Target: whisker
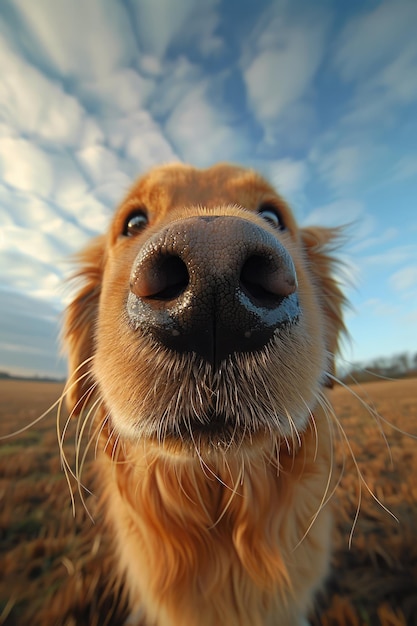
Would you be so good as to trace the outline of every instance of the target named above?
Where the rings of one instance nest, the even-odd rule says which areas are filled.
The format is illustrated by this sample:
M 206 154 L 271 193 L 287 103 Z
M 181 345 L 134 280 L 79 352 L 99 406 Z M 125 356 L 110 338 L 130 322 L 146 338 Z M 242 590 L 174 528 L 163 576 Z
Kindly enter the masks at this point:
M 63 393 L 59 400 L 59 404 L 57 412 L 56 427 L 59 448 L 62 465 L 71 496 L 73 512 L 75 516 L 75 502 L 73 495 L 70 477 L 71 476 L 78 482 L 77 474 L 72 469 L 64 450 L 64 442 L 68 427 L 74 415 L 75 409 L 82 404 L 80 415 L 81 416 L 85 406 L 87 405 L 94 390 L 96 385 L 92 384 L 84 393 L 70 413 L 66 421 L 62 434 L 60 431 L 60 419 L 62 411 L 62 404 L 65 396 Z M 77 441 L 78 426 L 80 422 L 80 419 L 77 423 L 76 440 Z M 79 378 L 83 378 L 86 374 L 85 374 Z M 74 383 L 78 382 L 78 378 Z
M 75 476 L 78 484 L 80 484 L 80 477 L 79 466 L 80 452 L 82 440 L 86 427 L 90 422 L 90 427 L 94 421 L 97 411 L 101 404 L 101 398 L 97 398 L 90 408 L 82 423 L 82 425 L 76 437 L 76 444 L 75 467 Z
M 94 456 L 95 460 L 97 458 L 98 450 L 98 446 L 104 429 L 108 423 L 109 418 L 109 414 L 107 413 L 104 417 L 101 422 L 100 428 L 97 434 L 95 446 L 94 451 Z
M 53 409 L 59 405 L 61 399 L 61 395 L 54 403 L 39 416 L 32 421 L 28 424 L 21 428 L 5 435 L 0 436 L 0 441 L 6 440 L 14 437 L 26 431 L 34 426 L 44 419 Z
M 352 540 L 356 523 L 359 516 L 359 513 L 362 496 L 362 489 L 361 485 L 363 485 L 369 494 L 381 508 L 387 512 L 398 524 L 400 522 L 392 511 L 385 506 L 372 490 L 369 486 L 360 468 L 345 430 L 337 418 L 330 404 L 327 405 L 332 409 L 330 415 L 332 416 L 345 443 L 347 447 L 355 467 L 358 478 L 359 490 L 359 498 L 360 498 L 356 512 L 349 539 L 349 549 L 351 546 Z M 352 394 L 356 397 L 357 397 L 357 394 Z
M 320 513 L 330 500 L 334 494 L 343 474 L 340 475 L 338 480 L 332 490 L 330 492 L 330 488 L 333 478 L 334 456 L 333 433 L 333 428 L 331 420 L 329 418 L 329 412 L 324 402 L 322 401 L 326 399 L 324 395 L 316 397 L 323 410 L 329 430 L 330 450 L 330 455 L 329 470 L 324 491 L 320 502 L 317 509 L 304 533 L 293 549 L 296 550 L 305 539 L 316 521 Z M 314 460 L 316 460 L 317 456 L 317 446 L 316 448 Z M 318 437 L 316 440 L 318 446 Z M 315 430 L 317 436 L 317 429 L 316 431 Z

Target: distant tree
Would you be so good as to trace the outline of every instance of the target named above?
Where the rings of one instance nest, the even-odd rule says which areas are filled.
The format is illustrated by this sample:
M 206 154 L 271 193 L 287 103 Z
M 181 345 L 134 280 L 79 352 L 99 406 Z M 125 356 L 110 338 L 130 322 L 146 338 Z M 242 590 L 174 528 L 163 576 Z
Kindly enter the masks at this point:
M 417 353 L 412 356 L 408 353 L 400 353 L 402 354 L 393 355 L 389 357 L 380 357 L 368 363 L 361 363 L 359 362 L 353 363 L 346 375 L 342 378 L 343 382 L 351 383 L 355 382 L 359 383 L 378 379 L 378 377 L 385 378 L 399 378 L 410 374 L 417 371 Z

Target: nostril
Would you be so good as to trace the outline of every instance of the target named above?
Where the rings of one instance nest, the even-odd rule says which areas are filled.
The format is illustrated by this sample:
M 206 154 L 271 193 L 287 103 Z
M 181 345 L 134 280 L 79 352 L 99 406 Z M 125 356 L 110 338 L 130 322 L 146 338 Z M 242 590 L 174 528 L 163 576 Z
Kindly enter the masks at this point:
M 131 283 L 131 291 L 140 298 L 159 300 L 171 300 L 180 296 L 188 286 L 189 282 L 189 274 L 185 263 L 180 257 L 172 255 L 160 255 L 155 259 L 154 257 L 149 264 L 145 263 L 139 267 Z
M 246 259 L 242 267 L 240 275 L 240 286 L 249 298 L 259 305 L 269 307 L 276 307 L 286 297 L 296 290 L 296 281 L 295 272 L 292 267 L 288 267 L 285 263 L 280 264 L 274 255 L 257 255 L 255 254 Z

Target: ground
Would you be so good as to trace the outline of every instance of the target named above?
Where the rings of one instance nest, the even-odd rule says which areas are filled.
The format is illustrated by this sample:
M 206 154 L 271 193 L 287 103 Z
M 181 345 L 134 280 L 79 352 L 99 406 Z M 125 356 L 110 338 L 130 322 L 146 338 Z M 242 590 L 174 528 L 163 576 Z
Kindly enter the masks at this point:
M 310 617 L 313 626 L 417 626 L 417 445 L 417 441 L 405 433 L 417 433 L 417 380 L 409 379 L 400 381 L 382 381 L 332 390 L 331 397 L 341 428 L 334 423 L 335 432 L 344 433 L 335 444 L 336 468 L 341 476 L 333 502 L 336 520 L 332 569 L 326 589 L 319 597 L 316 612 Z M 96 507 L 95 495 L 84 493 L 86 509 L 76 492 L 75 481 L 69 481 L 75 494 L 76 514 L 74 518 L 69 490 L 60 462 L 56 431 L 56 407 L 42 420 L 20 434 L 0 442 L 0 625 L 35 626 L 116 626 L 123 624 L 125 612 L 122 595 L 113 590 L 108 574 L 111 570 L 111 558 L 108 539 Z M 53 383 L 1 380 L 0 385 L 0 436 L 9 434 L 23 427 L 40 415 L 59 397 L 63 385 Z M 76 420 L 70 422 L 64 450 L 70 459 L 75 460 L 74 445 Z M 93 485 L 94 465 L 88 460 L 83 471 L 84 482 Z M 96 521 L 93 525 L 85 508 Z

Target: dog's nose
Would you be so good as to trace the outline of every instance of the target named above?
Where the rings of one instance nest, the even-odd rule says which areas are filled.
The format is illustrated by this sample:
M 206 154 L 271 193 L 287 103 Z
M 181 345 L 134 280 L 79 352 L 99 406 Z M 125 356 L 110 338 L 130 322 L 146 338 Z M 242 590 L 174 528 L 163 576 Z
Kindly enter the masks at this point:
M 140 251 L 134 263 L 127 306 L 128 316 L 133 327 L 151 335 L 164 346 L 179 352 L 194 352 L 216 367 L 231 354 L 237 352 L 252 352 L 262 349 L 270 340 L 278 329 L 295 321 L 299 315 L 296 274 L 292 259 L 282 244 L 268 231 L 248 220 L 232 216 L 198 216 L 176 221 L 151 237 Z

